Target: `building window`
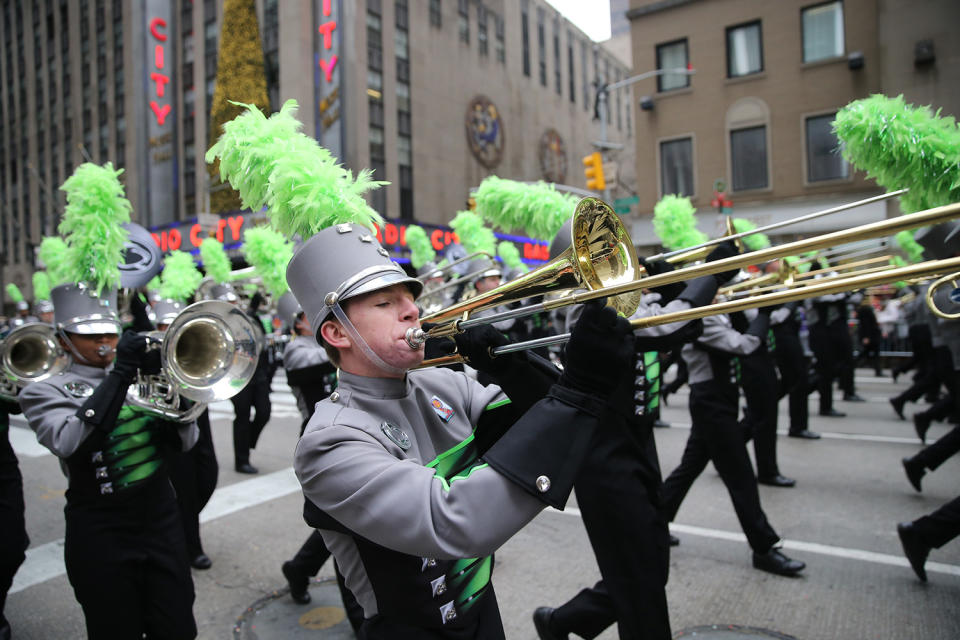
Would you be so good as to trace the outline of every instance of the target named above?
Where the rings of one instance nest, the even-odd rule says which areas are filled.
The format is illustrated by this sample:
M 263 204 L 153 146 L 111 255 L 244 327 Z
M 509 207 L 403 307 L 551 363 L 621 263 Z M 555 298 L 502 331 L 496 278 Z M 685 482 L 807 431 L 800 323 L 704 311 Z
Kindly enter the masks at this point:
M 560 46 L 559 25 L 555 20 L 554 25 L 553 40 L 554 60 L 555 90 L 557 94 L 562 96 L 563 91 L 562 86 L 562 70 Z
M 481 56 L 488 56 L 488 42 L 487 19 L 487 14 L 486 9 L 483 5 L 477 4 L 477 21 L 478 43 L 478 49 Z
M 505 65 L 505 28 L 503 16 L 495 15 L 494 19 L 495 23 L 496 51 L 496 57 L 498 62 Z
M 832 124 L 836 114 L 829 114 L 805 118 L 805 129 L 808 178 L 809 182 L 840 179 L 848 178 L 848 166 L 840 153 L 839 142 L 832 130 Z
M 372 98 L 368 100 L 369 112 L 369 119 L 370 125 L 382 129 L 384 125 L 384 110 L 382 101 Z
M 429 18 L 431 26 L 439 28 L 442 26 L 442 21 L 441 4 L 440 0 L 429 0 Z
M 568 69 L 568 84 L 569 98 L 570 102 L 575 104 L 576 87 L 575 78 L 573 39 L 572 33 L 568 30 L 567 35 L 567 47 Z
M 382 162 L 385 160 L 384 139 L 383 130 L 382 128 L 371 125 L 369 129 L 369 140 L 371 160 L 375 162 L 377 161 Z
M 732 187 L 734 191 L 738 191 L 767 188 L 769 184 L 768 173 L 766 133 L 766 125 L 733 130 L 730 133 L 730 141 L 732 172 Z
M 399 29 L 408 30 L 408 5 L 407 0 L 396 0 L 394 8 L 395 10 L 395 26 Z
M 660 142 L 661 195 L 675 194 L 681 196 L 694 196 L 693 165 L 693 149 L 692 138 L 684 138 Z
M 687 69 L 689 59 L 687 38 L 661 44 L 656 46 L 657 70 Z M 689 75 L 680 73 L 665 73 L 657 76 L 658 91 L 662 92 L 682 88 L 689 87 Z
M 589 79 L 588 62 L 587 44 L 585 41 L 581 41 L 581 63 L 582 85 L 582 102 L 585 111 L 588 111 L 591 100 L 591 96 Z
M 470 39 L 469 22 L 469 5 L 468 0 L 458 0 L 458 21 L 459 37 L 460 41 L 469 44 Z
M 807 63 L 842 56 L 844 51 L 844 39 L 843 6 L 841 1 L 834 1 L 802 9 L 802 24 L 803 62 Z
M 762 37 L 760 21 L 727 28 L 726 32 L 727 46 L 727 75 L 731 78 L 743 76 L 763 71 Z
M 539 80 L 541 85 L 547 87 L 546 53 L 544 15 L 544 11 L 538 8 L 537 13 L 537 30 L 538 50 L 539 72 Z
M 413 179 L 412 167 L 399 165 L 400 201 L 400 218 L 406 220 L 412 220 L 414 216 L 413 185 Z
M 524 9 L 521 14 L 521 27 L 522 49 L 522 57 L 523 75 L 530 77 L 530 52 L 529 29 L 529 19 L 528 12 Z

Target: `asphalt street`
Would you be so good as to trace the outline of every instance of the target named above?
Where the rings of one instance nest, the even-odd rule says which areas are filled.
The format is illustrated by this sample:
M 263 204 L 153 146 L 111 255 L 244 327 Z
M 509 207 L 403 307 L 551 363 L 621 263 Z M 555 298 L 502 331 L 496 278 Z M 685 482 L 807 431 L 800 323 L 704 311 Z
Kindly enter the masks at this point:
M 672 552 L 668 595 L 675 634 L 705 625 L 738 625 L 770 630 L 801 639 L 876 639 L 955 640 L 960 637 L 960 539 L 932 552 L 928 562 L 929 583 L 922 584 L 905 563 L 895 525 L 927 513 L 960 494 L 960 456 L 923 478 L 923 493 L 912 490 L 899 460 L 921 449 L 911 421 L 899 421 L 886 400 L 905 385 L 860 369 L 856 384 L 866 403 L 835 402 L 847 418 L 822 418 L 815 415 L 816 399 L 811 397 L 811 429 L 824 434 L 818 441 L 779 437 L 778 447 L 781 472 L 798 480 L 795 489 L 760 487 L 762 503 L 772 525 L 784 539 L 784 552 L 808 564 L 801 578 L 782 578 L 755 570 L 723 484 L 711 466 L 699 478 L 682 506 L 672 530 L 682 541 Z M 296 606 L 285 593 L 280 564 L 294 554 L 309 532 L 301 517 L 302 499 L 291 466 L 300 418 L 281 372 L 274 382 L 273 415 L 251 460 L 261 473 L 252 477 L 233 472 L 230 403 L 218 403 L 211 411 L 215 444 L 221 464 L 218 489 L 203 515 L 203 544 L 214 565 L 209 571 L 193 571 L 197 599 L 194 608 L 201 638 L 349 638 L 328 581 L 311 587 L 314 603 Z M 32 544 L 6 605 L 15 640 L 85 638 L 82 614 L 64 572 L 62 557 L 64 479 L 56 459 L 38 446 L 21 419 L 14 418 L 11 434 L 24 477 L 27 525 Z M 497 553 L 494 580 L 508 639 L 535 640 L 530 614 L 539 605 L 559 605 L 599 575 L 573 498 L 565 511 L 546 510 Z M 662 415 L 672 426 L 655 432 L 665 475 L 678 463 L 690 429 L 685 390 L 671 398 Z M 934 424 L 927 441 L 946 433 L 950 425 Z M 786 403 L 781 403 L 780 430 L 786 434 Z M 320 581 L 333 576 L 329 562 L 320 572 Z M 925 405 L 908 405 L 907 418 Z M 613 627 L 599 638 L 617 638 Z

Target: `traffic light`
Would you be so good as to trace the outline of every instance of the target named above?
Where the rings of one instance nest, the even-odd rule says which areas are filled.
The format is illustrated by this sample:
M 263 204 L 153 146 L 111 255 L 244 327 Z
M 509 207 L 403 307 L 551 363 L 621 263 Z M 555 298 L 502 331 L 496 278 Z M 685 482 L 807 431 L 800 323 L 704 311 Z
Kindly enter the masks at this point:
M 582 158 L 586 180 L 586 187 L 590 190 L 599 192 L 604 190 L 606 185 L 603 170 L 603 160 L 600 152 L 594 152 Z

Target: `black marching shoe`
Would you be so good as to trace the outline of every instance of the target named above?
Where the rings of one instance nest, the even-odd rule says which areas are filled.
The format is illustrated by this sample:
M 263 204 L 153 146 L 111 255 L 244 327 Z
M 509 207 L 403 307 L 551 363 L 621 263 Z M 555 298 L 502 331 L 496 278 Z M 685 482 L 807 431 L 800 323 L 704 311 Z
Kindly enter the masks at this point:
M 533 614 L 533 620 L 536 631 L 540 640 L 569 640 L 568 634 L 564 633 L 554 632 L 551 628 L 551 621 L 555 609 L 551 607 L 538 607 Z
M 202 552 L 191 558 L 191 566 L 195 569 L 202 570 L 206 570 L 212 567 L 212 562 L 210 558 Z
M 248 462 L 245 463 L 239 463 L 235 465 L 236 472 L 246 474 L 257 474 L 259 470 Z
M 819 433 L 810 431 L 809 429 L 804 429 L 797 431 L 790 431 L 788 434 L 789 437 L 805 439 L 809 439 L 813 440 L 822 438 Z
M 794 487 L 796 484 L 796 480 L 778 474 L 774 476 L 766 476 L 758 477 L 758 483 L 769 486 L 787 488 Z
M 655 428 L 670 428 L 671 424 L 660 419 L 656 419 L 653 424 L 654 429 Z
M 821 410 L 819 413 L 820 416 L 825 417 L 846 417 L 845 413 L 838 411 L 834 409 L 831 409 L 826 411 Z
M 921 413 L 913 414 L 913 420 L 916 433 L 923 444 L 926 444 L 926 435 L 932 421 L 930 418 Z
M 307 604 L 311 602 L 311 597 L 308 590 L 309 581 L 308 577 L 299 572 L 290 561 L 285 561 L 281 568 L 289 586 L 291 598 L 298 604 Z
M 753 567 L 757 569 L 778 575 L 792 577 L 796 575 L 806 567 L 805 563 L 789 558 L 773 546 L 769 551 L 763 554 L 753 553 Z
M 905 555 L 914 571 L 921 581 L 926 582 L 927 577 L 924 565 L 931 548 L 919 540 L 916 530 L 912 522 L 905 522 L 897 524 L 897 530 Z
M 672 534 L 669 534 L 669 544 L 671 547 L 675 547 L 680 545 L 680 539 Z
M 925 470 L 923 465 L 915 461 L 911 458 L 907 457 L 902 459 L 903 466 L 909 481 L 917 492 L 922 492 L 921 483 L 922 478 L 925 474 Z
M 855 393 L 850 394 L 844 394 L 843 400 L 849 402 L 867 402 L 864 398 Z
M 905 416 L 903 412 L 905 401 L 897 398 L 890 398 L 889 401 L 893 409 L 898 416 L 902 420 L 906 420 Z

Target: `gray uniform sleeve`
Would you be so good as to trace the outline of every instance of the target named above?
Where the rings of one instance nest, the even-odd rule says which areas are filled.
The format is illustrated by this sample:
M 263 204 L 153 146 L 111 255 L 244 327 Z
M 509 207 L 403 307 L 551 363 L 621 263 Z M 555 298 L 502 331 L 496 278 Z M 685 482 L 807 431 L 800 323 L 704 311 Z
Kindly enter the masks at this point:
M 660 305 L 658 301 L 652 301 L 654 295 L 659 301 L 659 294 L 653 294 L 649 298 L 645 295 L 639 307 L 631 319 L 652 317 L 689 309 L 693 307 L 687 300 L 675 299 L 664 305 Z M 690 320 L 637 329 L 634 333 L 639 336 L 648 337 L 658 337 L 670 335 L 688 325 Z
M 733 329 L 728 318 L 724 315 L 715 315 L 704 318 L 702 335 L 697 339 L 697 343 L 707 348 L 735 355 L 749 355 L 761 346 L 761 341 L 758 337 L 741 333 Z
M 29 424 L 36 434 L 39 442 L 57 456 L 64 459 L 72 455 L 93 430 L 93 427 L 81 421 L 75 414 L 81 403 L 79 399 L 67 395 L 55 386 L 40 381 L 27 386 L 19 395 L 20 405 Z
M 356 410 L 342 409 L 329 426 L 307 430 L 297 445 L 295 468 L 306 497 L 345 527 L 377 544 L 415 556 L 445 558 L 477 557 L 491 554 L 544 508 L 544 504 L 484 463 L 447 482 L 430 468 L 411 460 L 399 459 L 390 452 L 391 443 L 373 436 L 379 429 L 372 416 Z
M 308 344 L 297 344 L 303 341 L 313 339 L 308 337 L 298 337 L 290 343 L 284 351 L 283 358 L 284 369 L 288 371 L 293 371 L 318 365 L 323 364 L 329 361 L 325 350 L 318 345 L 316 347 Z

